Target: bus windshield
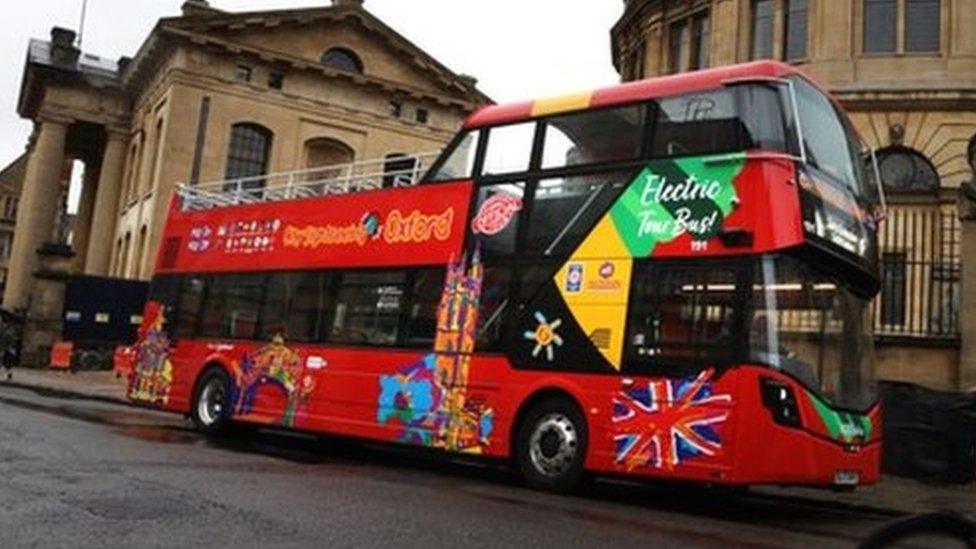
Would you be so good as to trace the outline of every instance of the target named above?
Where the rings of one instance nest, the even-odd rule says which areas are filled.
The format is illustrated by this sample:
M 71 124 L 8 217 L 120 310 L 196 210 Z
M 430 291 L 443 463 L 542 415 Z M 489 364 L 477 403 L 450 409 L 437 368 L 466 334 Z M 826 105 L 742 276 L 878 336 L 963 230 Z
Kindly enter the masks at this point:
M 782 255 L 767 255 L 759 259 L 753 285 L 753 312 L 749 329 L 750 359 L 786 371 L 836 406 L 859 411 L 867 409 L 875 402 L 871 368 L 873 349 L 867 300 L 855 295 L 834 279 L 812 269 L 794 257 Z

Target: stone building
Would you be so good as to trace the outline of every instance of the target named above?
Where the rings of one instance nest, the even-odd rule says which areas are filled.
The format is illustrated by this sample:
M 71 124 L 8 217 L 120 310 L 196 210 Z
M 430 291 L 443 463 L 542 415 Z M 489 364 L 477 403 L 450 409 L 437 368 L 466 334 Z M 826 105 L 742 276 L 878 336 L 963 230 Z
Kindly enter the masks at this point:
M 0 289 L 5 285 L 8 263 L 10 259 L 19 198 L 26 164 L 26 155 L 22 155 L 0 171 Z
M 954 201 L 959 185 L 973 176 L 966 160 L 967 145 L 973 142 L 976 126 L 976 0 L 625 0 L 625 12 L 612 29 L 613 62 L 624 81 L 763 58 L 791 61 L 828 88 L 846 109 L 860 133 L 878 152 L 879 165 L 889 200 L 889 219 L 883 224 L 881 237 L 883 289 L 874 306 L 878 377 L 909 380 L 940 388 L 976 386 L 976 367 L 960 367 L 960 332 L 962 303 L 960 228 Z
M 335 0 L 330 7 L 239 13 L 220 11 L 203 0 L 187 0 L 180 16 L 160 19 L 134 56 L 111 61 L 78 51 L 73 31 L 54 28 L 49 41 L 30 41 L 17 111 L 36 125 L 30 141 L 3 305 L 12 309 L 28 307 L 37 270 L 52 249 L 41 245 L 57 238 L 59 169 L 66 157 L 84 162 L 83 186 L 69 249 L 73 273 L 148 279 L 171 194 L 177 182 L 198 183 L 372 159 L 440 150 L 470 111 L 488 101 L 470 77 L 454 73 L 368 12 L 359 0 Z

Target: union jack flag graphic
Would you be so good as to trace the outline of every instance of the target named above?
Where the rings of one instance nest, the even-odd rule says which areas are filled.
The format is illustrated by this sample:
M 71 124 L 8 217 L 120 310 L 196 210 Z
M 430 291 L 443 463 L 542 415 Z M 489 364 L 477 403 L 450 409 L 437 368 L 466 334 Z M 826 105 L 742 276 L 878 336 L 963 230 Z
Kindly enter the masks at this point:
M 630 470 L 640 467 L 651 466 L 670 470 L 685 460 L 701 456 L 715 456 L 721 452 L 722 444 L 716 427 L 728 419 L 727 403 L 731 402 L 730 394 L 713 394 L 711 379 L 715 370 L 706 370 L 696 377 L 673 380 L 669 379 L 650 381 L 645 385 L 619 392 L 614 398 L 612 423 L 616 448 L 616 462 Z

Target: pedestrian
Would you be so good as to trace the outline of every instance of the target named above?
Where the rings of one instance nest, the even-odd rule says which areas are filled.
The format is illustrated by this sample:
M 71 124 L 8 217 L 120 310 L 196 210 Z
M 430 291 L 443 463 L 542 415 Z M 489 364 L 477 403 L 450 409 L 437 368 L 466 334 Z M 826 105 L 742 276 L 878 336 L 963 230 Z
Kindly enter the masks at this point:
M 8 381 L 12 379 L 12 370 L 13 362 L 16 352 L 19 335 L 18 325 L 10 318 L 5 317 L 0 319 L 0 374 Z

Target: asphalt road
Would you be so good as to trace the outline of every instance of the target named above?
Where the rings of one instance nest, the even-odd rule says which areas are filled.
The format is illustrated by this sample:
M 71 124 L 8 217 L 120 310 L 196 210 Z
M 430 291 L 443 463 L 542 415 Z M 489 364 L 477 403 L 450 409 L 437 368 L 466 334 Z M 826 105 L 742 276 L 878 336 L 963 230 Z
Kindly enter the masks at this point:
M 317 439 L 259 431 L 227 441 L 210 441 L 195 433 L 181 417 L 90 400 L 68 398 L 0 386 L 0 547 L 178 547 L 199 546 L 250 547 L 619 547 L 851 547 L 891 516 L 870 510 L 832 506 L 817 501 L 671 485 L 643 485 L 599 480 L 582 496 L 559 496 L 526 490 L 506 468 L 492 464 L 458 462 L 405 450 L 334 439 Z

